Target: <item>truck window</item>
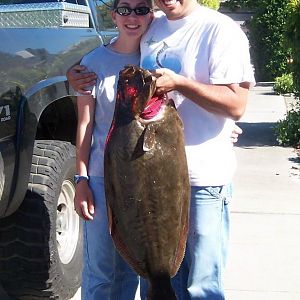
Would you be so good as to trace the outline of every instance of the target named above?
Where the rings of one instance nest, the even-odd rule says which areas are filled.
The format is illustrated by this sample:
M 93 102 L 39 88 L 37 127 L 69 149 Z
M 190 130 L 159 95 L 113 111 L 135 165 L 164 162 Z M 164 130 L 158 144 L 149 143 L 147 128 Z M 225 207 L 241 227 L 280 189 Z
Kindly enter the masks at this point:
M 111 10 L 113 1 L 111 0 L 94 0 L 96 4 L 97 13 L 97 17 L 100 24 L 104 31 L 105 30 L 111 31 L 111 30 L 115 31 L 116 29 L 116 27 L 111 18 L 110 11 Z

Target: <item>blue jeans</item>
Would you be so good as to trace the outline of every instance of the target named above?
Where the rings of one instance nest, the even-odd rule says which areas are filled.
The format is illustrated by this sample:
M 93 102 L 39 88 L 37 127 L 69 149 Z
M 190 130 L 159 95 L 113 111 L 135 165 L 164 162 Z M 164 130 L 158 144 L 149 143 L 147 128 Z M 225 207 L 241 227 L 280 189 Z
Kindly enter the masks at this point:
M 89 184 L 94 196 L 95 206 L 95 213 L 93 221 L 84 221 L 84 246 L 83 259 L 84 265 L 82 277 L 82 283 L 81 300 L 125 300 L 134 299 L 138 283 L 138 276 L 119 255 L 116 250 L 109 232 L 107 213 L 104 189 L 104 179 L 101 177 L 90 177 Z
M 224 268 L 226 262 L 229 231 L 229 209 L 228 204 L 232 196 L 231 184 L 217 187 L 201 187 L 193 186 L 191 190 L 191 197 L 189 231 L 185 257 L 177 274 L 172 280 L 172 285 L 179 300 L 225 300 L 223 285 L 222 281 Z M 143 278 L 141 281 L 141 300 L 146 299 L 147 289 L 147 283 Z

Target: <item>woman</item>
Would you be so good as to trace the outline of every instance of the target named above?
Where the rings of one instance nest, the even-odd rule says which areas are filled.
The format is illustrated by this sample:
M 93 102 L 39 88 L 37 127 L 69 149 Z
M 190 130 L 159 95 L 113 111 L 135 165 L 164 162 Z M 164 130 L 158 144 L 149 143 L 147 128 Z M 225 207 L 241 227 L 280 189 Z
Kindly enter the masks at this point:
M 84 56 L 81 63 L 97 75 L 97 80 L 90 95 L 82 94 L 77 97 L 78 118 L 77 137 L 77 156 L 76 160 L 77 172 L 75 178 L 76 184 L 75 207 L 77 214 L 84 219 L 84 266 L 82 278 L 82 300 L 133 299 L 138 283 L 138 277 L 117 253 L 111 239 L 109 232 L 104 191 L 103 168 L 103 160 L 105 141 L 113 116 L 117 84 L 119 71 L 127 64 L 139 65 L 140 56 L 139 49 L 141 36 L 147 29 L 153 17 L 151 0 L 114 0 L 111 16 L 113 21 L 119 29 L 119 34 L 117 39 L 109 45 L 101 46 Z

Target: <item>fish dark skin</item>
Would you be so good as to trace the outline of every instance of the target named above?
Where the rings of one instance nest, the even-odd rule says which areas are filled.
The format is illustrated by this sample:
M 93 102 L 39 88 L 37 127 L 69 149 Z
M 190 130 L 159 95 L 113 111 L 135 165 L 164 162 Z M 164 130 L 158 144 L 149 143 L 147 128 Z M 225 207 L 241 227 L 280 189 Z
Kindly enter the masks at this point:
M 111 128 L 107 138 L 104 160 L 105 188 L 111 234 L 117 249 L 123 257 L 133 268 L 140 275 L 148 279 L 150 283 L 150 287 L 147 300 L 173 300 L 177 299 L 170 283 L 170 278 L 176 275 L 184 256 L 188 230 L 190 186 L 184 146 L 183 125 L 172 100 L 168 100 L 165 95 L 161 96 L 155 96 L 155 80 L 149 71 L 140 68 L 136 66 L 127 66 L 119 73 L 118 89 L 114 116 Z

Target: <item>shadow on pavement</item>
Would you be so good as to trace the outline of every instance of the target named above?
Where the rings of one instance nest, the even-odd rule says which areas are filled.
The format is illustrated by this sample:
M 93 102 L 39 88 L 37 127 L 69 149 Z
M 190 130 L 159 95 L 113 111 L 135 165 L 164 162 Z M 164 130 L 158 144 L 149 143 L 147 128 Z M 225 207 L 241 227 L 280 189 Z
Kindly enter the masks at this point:
M 239 137 L 238 141 L 235 146 L 245 148 L 269 146 L 279 146 L 278 141 L 277 143 L 274 130 L 276 123 L 272 122 L 250 123 L 240 122 L 236 124 L 243 129 L 243 133 Z M 292 168 L 296 170 L 295 171 L 296 176 L 299 176 L 300 166 L 300 149 L 296 150 L 295 148 L 295 153 L 297 153 L 295 157 L 289 157 L 288 160 L 293 164 Z
M 275 96 L 273 95 L 277 96 L 275 95 L 279 96 L 274 92 L 264 92 L 260 94 L 262 95 L 266 95 Z
M 243 132 L 239 137 L 238 141 L 235 146 L 242 147 L 247 147 L 272 146 L 278 146 L 278 141 L 277 143 L 274 131 L 274 128 L 276 124 L 275 122 L 271 123 L 245 123 L 241 122 L 236 124 L 242 128 Z

